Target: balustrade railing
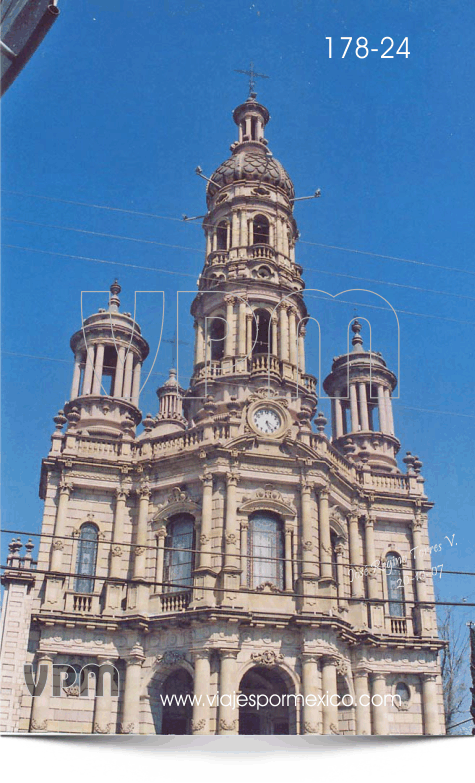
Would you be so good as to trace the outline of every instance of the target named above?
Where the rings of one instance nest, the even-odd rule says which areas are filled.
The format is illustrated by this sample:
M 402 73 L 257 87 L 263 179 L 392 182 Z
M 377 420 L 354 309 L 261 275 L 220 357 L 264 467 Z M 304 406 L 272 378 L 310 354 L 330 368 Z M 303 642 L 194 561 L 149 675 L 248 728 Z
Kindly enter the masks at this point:
M 161 607 L 163 613 L 182 611 L 186 610 L 191 600 L 191 590 L 186 592 L 162 594 L 161 599 Z

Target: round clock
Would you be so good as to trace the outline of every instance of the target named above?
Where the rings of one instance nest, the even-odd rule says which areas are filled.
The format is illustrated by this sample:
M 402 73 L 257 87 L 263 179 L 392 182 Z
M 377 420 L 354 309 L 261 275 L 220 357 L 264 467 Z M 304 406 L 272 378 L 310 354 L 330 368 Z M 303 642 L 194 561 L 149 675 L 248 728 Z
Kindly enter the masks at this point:
M 262 406 L 256 409 L 253 413 L 252 419 L 255 426 L 259 431 L 265 434 L 274 434 L 281 428 L 283 423 L 280 415 L 274 408 Z

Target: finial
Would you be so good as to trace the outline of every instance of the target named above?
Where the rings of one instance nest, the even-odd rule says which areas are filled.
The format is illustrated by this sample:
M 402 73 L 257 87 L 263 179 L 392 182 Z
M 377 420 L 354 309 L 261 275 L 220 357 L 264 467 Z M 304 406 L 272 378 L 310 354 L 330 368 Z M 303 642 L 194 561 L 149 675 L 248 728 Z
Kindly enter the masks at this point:
M 118 283 L 117 278 L 110 287 L 109 308 L 109 312 L 118 312 L 119 307 L 120 303 L 119 295 L 121 291 L 121 287 Z
M 327 420 L 323 413 L 320 411 L 314 421 L 317 427 L 317 429 L 319 433 L 323 433 L 326 425 L 327 424 Z
M 355 335 L 352 340 L 353 351 L 361 351 L 363 343 L 363 339 L 361 338 L 360 334 L 362 327 L 360 322 L 359 322 L 356 317 L 351 327 L 351 328 Z

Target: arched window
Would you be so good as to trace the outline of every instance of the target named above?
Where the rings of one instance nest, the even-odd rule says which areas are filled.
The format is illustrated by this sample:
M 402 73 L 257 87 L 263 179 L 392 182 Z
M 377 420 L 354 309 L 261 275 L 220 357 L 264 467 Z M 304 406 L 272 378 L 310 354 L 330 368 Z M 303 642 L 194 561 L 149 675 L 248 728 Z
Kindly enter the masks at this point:
M 281 520 L 271 512 L 259 511 L 252 515 L 249 520 L 248 541 L 248 583 L 251 588 L 256 588 L 268 581 L 280 589 L 283 589 L 283 575 L 284 541 L 283 526 Z
M 96 568 L 98 537 L 98 528 L 93 523 L 87 523 L 81 526 L 80 532 L 77 557 L 76 570 L 76 592 L 83 593 L 92 593 L 94 590 L 94 579 Z
M 231 231 L 229 223 L 224 220 L 218 224 L 217 229 L 217 250 L 225 250 L 229 248 L 231 244 L 231 236 L 230 231 Z
M 252 343 L 253 347 L 252 352 L 253 354 L 263 354 L 272 353 L 272 343 L 270 331 L 270 315 L 268 311 L 264 309 L 259 309 L 254 312 L 254 316 L 252 320 Z
M 253 221 L 253 244 L 269 244 L 269 221 L 266 216 L 262 215 L 257 215 Z
M 183 592 L 192 586 L 193 580 L 194 556 L 194 518 L 188 514 L 179 514 L 172 518 L 167 528 L 167 535 L 165 540 L 164 571 L 163 579 L 166 584 L 163 592 Z
M 396 552 L 390 552 L 386 558 L 386 570 L 389 608 L 389 615 L 392 617 L 405 617 L 404 593 L 403 580 L 403 572 L 401 566 L 401 558 Z
M 216 317 L 211 323 L 209 333 L 211 349 L 211 361 L 219 361 L 224 357 L 225 334 L 225 329 L 226 323 L 224 319 L 220 317 Z

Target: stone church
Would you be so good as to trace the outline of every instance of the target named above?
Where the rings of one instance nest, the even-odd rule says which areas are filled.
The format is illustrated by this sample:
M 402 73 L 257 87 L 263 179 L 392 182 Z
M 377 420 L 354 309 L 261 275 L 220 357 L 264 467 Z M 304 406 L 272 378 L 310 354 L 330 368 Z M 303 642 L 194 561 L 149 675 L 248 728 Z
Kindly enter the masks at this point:
M 2 731 L 61 732 L 115 734 L 399 734 L 445 734 L 438 637 L 426 516 L 432 505 L 425 493 L 420 460 L 407 451 L 402 472 L 395 458 L 400 447 L 393 422 L 392 395 L 398 381 L 380 353 L 365 348 L 363 324 L 353 319 L 349 351 L 344 340 L 322 387 L 332 400 L 332 422 L 317 412 L 316 379 L 306 367 L 306 309 L 302 271 L 294 256 L 298 233 L 293 213 L 295 194 L 291 178 L 270 151 L 264 134 L 270 115 L 253 94 L 232 113 L 239 134 L 228 159 L 207 179 L 204 265 L 191 311 L 195 333 L 193 371 L 186 390 L 174 370 L 158 392 L 158 413 L 143 418 L 140 409 L 141 370 L 150 348 L 130 313 L 120 311 L 120 284 L 113 282 L 107 306 L 87 317 L 70 340 L 74 359 L 70 398 L 56 417 L 50 451 L 42 463 L 40 495 L 44 502 L 41 537 L 26 543 L 13 539 L 3 579 L 5 590 L 2 619 Z

